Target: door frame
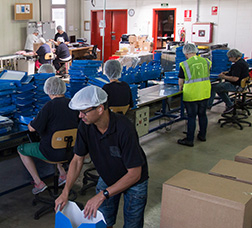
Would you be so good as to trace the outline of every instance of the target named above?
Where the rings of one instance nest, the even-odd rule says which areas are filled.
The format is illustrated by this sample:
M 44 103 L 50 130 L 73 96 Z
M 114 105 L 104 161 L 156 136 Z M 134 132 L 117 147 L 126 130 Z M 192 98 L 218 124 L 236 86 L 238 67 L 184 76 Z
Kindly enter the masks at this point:
M 178 9 L 174 8 L 156 8 L 154 9 L 153 10 L 153 22 L 152 37 L 154 38 L 153 51 L 157 49 L 157 39 L 158 23 L 158 15 L 157 11 L 174 11 L 174 37 L 173 39 L 175 42 L 176 38 L 176 10 Z

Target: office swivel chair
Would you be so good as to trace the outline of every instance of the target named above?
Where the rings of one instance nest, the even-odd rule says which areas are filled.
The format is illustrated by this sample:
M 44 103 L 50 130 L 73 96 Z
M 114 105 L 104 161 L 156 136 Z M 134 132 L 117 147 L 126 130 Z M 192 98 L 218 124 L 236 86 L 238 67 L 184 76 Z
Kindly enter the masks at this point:
M 222 118 L 218 120 L 218 123 L 221 123 L 221 127 L 229 123 L 235 124 L 239 126 L 241 131 L 243 128 L 242 123 L 248 124 L 248 126 L 251 126 L 251 123 L 248 121 L 243 120 L 246 119 L 247 119 L 250 114 L 249 110 L 245 107 L 246 99 L 246 93 L 248 92 L 247 90 L 249 86 L 249 77 L 242 79 L 241 84 L 241 85 L 234 93 L 234 108 L 232 112 L 233 113 L 223 114 L 222 115 L 223 118 Z M 240 113 L 236 111 L 240 109 L 247 112 L 245 113 Z M 242 99 L 238 99 L 241 97 L 243 97 Z
M 96 54 L 97 49 L 97 45 L 94 45 L 92 50 L 90 54 L 86 55 L 83 56 L 82 59 L 91 60 L 97 59 L 97 52 Z
M 96 168 L 94 167 L 93 167 L 85 170 L 83 176 L 84 174 L 83 181 L 83 185 L 80 191 L 80 194 L 83 195 L 85 194 L 86 190 L 97 185 L 97 184 L 99 177 L 96 172 Z M 129 108 L 129 105 L 125 105 L 127 106 L 110 106 L 109 109 L 114 112 L 117 113 L 123 113 L 121 114 L 125 115 Z
M 35 199 L 33 201 L 33 205 L 35 205 L 39 202 L 41 202 L 45 204 L 44 206 L 37 211 L 36 211 L 34 215 L 34 219 L 38 219 L 44 214 L 50 211 L 53 211 L 55 206 L 55 199 L 60 195 L 59 190 L 61 187 L 62 189 L 64 185 L 59 187 L 58 184 L 59 173 L 57 168 L 57 164 L 65 164 L 70 162 L 73 156 L 72 149 L 75 143 L 77 131 L 77 129 L 68 129 L 70 130 L 66 130 L 58 131 L 53 134 L 51 142 L 52 148 L 57 149 L 66 149 L 66 160 L 57 162 L 45 161 L 46 162 L 54 165 L 55 169 L 54 176 L 54 184 L 51 186 L 47 186 L 49 187 L 45 190 L 49 193 L 49 197 L 45 197 L 41 196 L 42 193 L 35 195 Z M 69 200 L 74 200 L 78 197 L 75 191 L 71 190 L 69 197 Z M 82 204 L 77 202 L 76 202 L 78 206 L 82 209 L 84 208 Z

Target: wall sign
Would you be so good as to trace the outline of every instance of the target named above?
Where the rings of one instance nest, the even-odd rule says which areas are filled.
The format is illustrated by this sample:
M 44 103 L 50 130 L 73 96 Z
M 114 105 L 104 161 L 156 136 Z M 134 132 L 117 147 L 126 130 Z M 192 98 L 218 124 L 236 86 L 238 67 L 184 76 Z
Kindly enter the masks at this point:
M 192 16 L 192 10 L 184 10 L 184 21 L 187 22 L 191 22 Z
M 212 6 L 211 11 L 211 15 L 217 15 L 218 10 L 218 6 Z
M 28 20 L 33 19 L 33 4 L 31 3 L 15 3 L 14 10 L 15 21 L 16 20 Z

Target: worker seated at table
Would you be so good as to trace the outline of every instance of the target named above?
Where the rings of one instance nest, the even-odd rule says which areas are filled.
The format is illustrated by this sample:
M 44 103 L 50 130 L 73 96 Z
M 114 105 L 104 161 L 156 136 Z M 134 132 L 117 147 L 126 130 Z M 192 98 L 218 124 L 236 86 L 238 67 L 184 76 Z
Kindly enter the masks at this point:
M 57 41 L 58 37 L 62 37 L 63 38 L 66 45 L 69 44 L 70 41 L 68 36 L 66 32 L 64 31 L 62 26 L 61 25 L 57 26 L 57 33 L 55 35 L 54 40 L 52 39 L 49 40 L 52 41 L 57 47 L 58 45 Z
M 56 70 L 55 67 L 50 64 L 45 64 L 41 65 L 41 66 L 38 71 L 38 73 L 52 73 L 56 74 Z
M 52 136 L 56 131 L 77 128 L 79 120 L 78 117 L 78 111 L 71 110 L 68 106 L 70 100 L 63 95 L 66 91 L 66 85 L 60 78 L 56 77 L 52 77 L 47 79 L 44 85 L 44 92 L 52 99 L 48 101 L 37 115 L 36 118 L 29 123 L 28 128 L 30 132 L 38 132 L 41 138 L 40 144 L 37 142 L 20 145 L 17 149 L 21 159 L 23 163 L 29 172 L 33 179 L 34 183 L 34 187 L 32 190 L 32 194 L 37 194 L 45 190 L 47 186 L 40 178 L 37 171 L 32 157 L 35 157 L 46 161 L 46 160 L 55 162 L 60 161 L 66 160 L 66 155 L 64 149 L 53 149 L 51 145 L 51 140 Z M 60 173 L 59 181 L 59 185 L 65 184 L 66 178 L 66 173 L 62 165 L 58 164 L 57 166 Z
M 110 82 L 110 83 L 104 85 L 103 88 L 106 92 L 108 95 L 108 106 L 125 106 L 129 104 L 131 106 L 129 107 L 133 107 L 133 103 L 131 90 L 128 84 L 123 81 L 121 83 L 118 79 L 121 77 L 121 73 L 122 69 L 120 62 L 116 60 L 107 60 L 104 67 L 105 75 L 109 78 Z
M 208 100 L 210 97 L 211 90 L 210 75 L 211 61 L 205 58 L 195 55 L 198 51 L 195 45 L 191 43 L 186 43 L 183 48 L 183 52 L 187 60 L 180 63 L 179 78 L 179 87 L 183 92 L 183 100 L 188 117 L 187 130 L 187 137 L 183 139 L 179 139 L 177 142 L 182 145 L 189 146 L 194 146 L 194 137 L 196 126 L 196 119 L 198 115 L 199 128 L 199 132 L 197 136 L 199 141 L 206 141 L 206 136 L 208 120 L 207 117 L 206 112 Z
M 57 71 L 59 71 L 59 70 L 64 63 L 61 62 L 67 62 L 71 60 L 72 58 L 69 52 L 69 50 L 67 46 L 64 42 L 64 39 L 62 37 L 58 37 L 57 39 L 57 43 L 58 45 L 55 52 L 56 56 L 55 60 L 53 61 L 53 65 L 54 65 Z
M 33 50 L 33 44 L 38 41 L 39 30 L 37 29 L 35 29 L 33 33 L 28 35 L 26 39 L 26 41 L 24 49 L 27 52 L 33 52 L 34 48 Z
M 45 57 L 46 53 L 51 53 L 51 49 L 49 45 L 47 44 L 46 43 L 45 39 L 42 37 L 40 37 L 39 40 L 40 43 L 42 44 L 36 52 L 36 56 L 37 54 L 39 58 L 36 60 L 35 65 L 36 69 L 39 69 L 41 65 L 47 63 L 51 63 L 51 60 L 46 60 Z
M 223 113 L 229 113 L 233 111 L 234 105 L 228 95 L 228 92 L 235 92 L 240 85 L 242 79 L 248 77 L 249 75 L 249 66 L 247 62 L 242 58 L 242 53 L 236 49 L 232 49 L 227 52 L 227 56 L 232 63 L 230 70 L 219 74 L 219 78 L 223 79 L 226 81 L 220 83 L 214 84 L 212 85 L 211 96 L 208 103 L 208 108 L 211 109 L 215 97 L 217 93 L 222 100 L 226 105 L 226 109 Z

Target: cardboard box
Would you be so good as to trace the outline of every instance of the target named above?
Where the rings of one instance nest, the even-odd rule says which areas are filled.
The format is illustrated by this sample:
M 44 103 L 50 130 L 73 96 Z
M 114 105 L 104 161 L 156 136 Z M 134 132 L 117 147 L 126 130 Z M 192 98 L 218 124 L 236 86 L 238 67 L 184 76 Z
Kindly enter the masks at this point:
M 132 43 L 136 42 L 137 41 L 137 37 L 135 36 L 129 36 L 129 42 Z
M 68 201 L 68 202 L 62 211 L 58 211 L 55 216 L 55 228 L 107 228 L 104 218 L 101 212 L 97 210 L 97 213 L 96 218 L 92 218 L 88 219 L 84 217 L 83 211 L 81 211 L 75 202 Z
M 235 157 L 235 161 L 241 162 L 245 163 L 252 164 L 252 146 L 249 146 L 247 147 L 238 153 Z
M 251 228 L 252 224 L 252 200 L 251 195 L 252 189 L 251 185 L 222 178 L 207 174 L 188 170 L 182 170 L 182 171 L 164 183 L 163 187 L 161 207 L 161 213 L 160 228 Z
M 151 42 L 143 42 L 142 49 L 144 51 L 152 52 L 153 50 L 153 43 Z
M 217 176 L 234 180 L 246 183 L 248 184 L 252 184 L 252 166 L 249 164 L 228 160 L 220 160 L 209 172 L 209 174 Z

